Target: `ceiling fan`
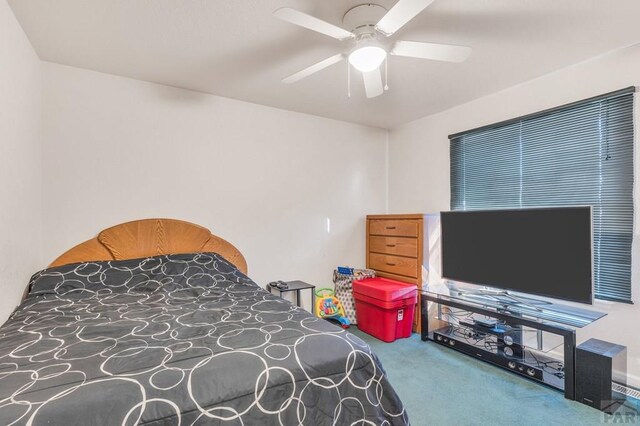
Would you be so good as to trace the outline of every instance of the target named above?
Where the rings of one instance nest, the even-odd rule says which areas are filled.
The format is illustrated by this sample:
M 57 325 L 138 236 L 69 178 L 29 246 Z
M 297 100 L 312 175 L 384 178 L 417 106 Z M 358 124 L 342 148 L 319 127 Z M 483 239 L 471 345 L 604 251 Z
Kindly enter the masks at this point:
M 273 12 L 274 16 L 282 20 L 323 34 L 342 41 L 350 41 L 350 49 L 345 53 L 339 53 L 310 66 L 283 79 L 283 83 L 293 83 L 307 77 L 347 58 L 350 65 L 362 73 L 367 98 L 372 98 L 383 94 L 386 88 L 383 84 L 380 67 L 390 53 L 392 55 L 451 62 L 463 62 L 471 52 L 471 47 L 433 43 L 409 41 L 397 41 L 392 44 L 387 42 L 386 38 L 391 36 L 431 4 L 435 0 L 399 0 L 389 11 L 380 5 L 369 3 L 356 6 L 348 10 L 343 17 L 343 26 L 352 30 L 347 30 L 292 8 L 284 7 Z

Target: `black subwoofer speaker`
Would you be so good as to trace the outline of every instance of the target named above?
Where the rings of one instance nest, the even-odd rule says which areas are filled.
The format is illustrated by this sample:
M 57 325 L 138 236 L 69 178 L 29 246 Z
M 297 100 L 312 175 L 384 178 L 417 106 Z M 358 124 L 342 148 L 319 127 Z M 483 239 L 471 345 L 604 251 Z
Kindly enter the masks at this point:
M 626 395 L 612 391 L 612 381 L 626 386 L 627 356 L 627 347 L 595 339 L 590 339 L 577 347 L 576 354 L 576 400 L 580 402 L 611 414 L 618 409 L 626 399 Z

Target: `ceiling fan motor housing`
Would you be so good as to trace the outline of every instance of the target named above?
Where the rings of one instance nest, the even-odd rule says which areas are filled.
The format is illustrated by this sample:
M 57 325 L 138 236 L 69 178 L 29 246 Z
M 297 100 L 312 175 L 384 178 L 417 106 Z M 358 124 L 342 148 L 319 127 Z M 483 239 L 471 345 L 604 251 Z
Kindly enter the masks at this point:
M 376 36 L 375 26 L 382 18 L 387 13 L 387 9 L 377 4 L 368 3 L 356 6 L 348 10 L 343 17 L 343 27 L 351 31 L 358 38 L 362 35 Z
M 371 46 L 380 48 L 386 52 L 389 51 L 389 46 L 385 42 L 384 38 L 379 36 L 375 26 L 387 12 L 387 9 L 377 4 L 368 3 L 356 6 L 348 10 L 343 17 L 343 27 L 349 30 L 356 35 L 354 45 L 351 53 L 363 47 Z

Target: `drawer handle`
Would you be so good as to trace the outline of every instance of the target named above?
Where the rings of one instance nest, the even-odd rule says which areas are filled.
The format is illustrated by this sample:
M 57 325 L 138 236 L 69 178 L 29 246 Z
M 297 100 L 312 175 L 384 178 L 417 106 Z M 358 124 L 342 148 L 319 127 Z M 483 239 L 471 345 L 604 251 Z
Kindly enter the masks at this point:
M 386 262 L 386 265 L 391 266 L 396 266 L 396 264 L 394 263 Z
M 386 226 L 388 227 L 384 227 L 388 230 L 393 230 L 397 228 L 394 226 Z
M 386 247 L 389 247 L 392 248 L 397 246 L 394 244 L 387 244 Z

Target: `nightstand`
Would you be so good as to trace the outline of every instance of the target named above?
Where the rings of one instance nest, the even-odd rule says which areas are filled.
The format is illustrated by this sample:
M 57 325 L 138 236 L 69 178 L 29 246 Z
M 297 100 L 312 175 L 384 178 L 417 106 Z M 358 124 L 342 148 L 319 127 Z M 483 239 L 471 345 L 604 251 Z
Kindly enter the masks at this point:
M 311 311 L 315 310 L 315 286 L 304 282 L 296 280 L 296 281 L 287 281 L 288 289 L 279 289 L 275 287 L 268 286 L 269 292 L 273 293 L 274 290 L 279 292 L 279 296 L 282 297 L 282 293 L 294 291 L 296 292 L 296 303 L 299 308 L 301 306 L 300 301 L 300 294 L 301 290 L 309 289 L 311 292 Z

